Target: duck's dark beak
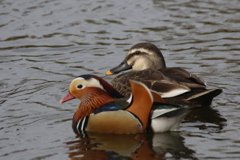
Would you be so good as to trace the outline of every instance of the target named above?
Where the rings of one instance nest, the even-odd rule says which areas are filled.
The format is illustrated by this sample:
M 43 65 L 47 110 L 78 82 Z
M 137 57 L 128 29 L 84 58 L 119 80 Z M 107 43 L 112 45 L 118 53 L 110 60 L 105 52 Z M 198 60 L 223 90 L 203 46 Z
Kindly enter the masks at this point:
M 126 59 L 117 66 L 113 68 L 106 72 L 106 75 L 111 75 L 116 74 L 123 71 L 127 70 L 132 69 L 132 66 L 128 65 Z

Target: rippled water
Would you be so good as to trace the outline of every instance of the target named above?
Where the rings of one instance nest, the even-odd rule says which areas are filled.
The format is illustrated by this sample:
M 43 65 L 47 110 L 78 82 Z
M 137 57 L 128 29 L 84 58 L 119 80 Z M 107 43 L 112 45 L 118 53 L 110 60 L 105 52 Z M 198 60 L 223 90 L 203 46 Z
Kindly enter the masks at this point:
M 199 1 L 182 0 L 178 1 L 137 0 L 133 1 L 121 0 L 122 1 L 65 0 L 0 0 L 0 7 L 0 96 L 0 159 L 67 159 L 77 157 L 81 159 L 229 159 L 239 159 L 240 155 L 239 121 L 240 123 L 239 112 L 240 53 L 240 1 L 236 0 L 228 1 L 219 0 Z M 88 73 L 98 75 L 110 81 L 114 76 L 105 76 L 104 73 L 122 60 L 128 50 L 132 45 L 144 41 L 150 41 L 159 47 L 163 52 L 167 65 L 182 67 L 195 74 L 202 76 L 208 84 L 208 88 L 223 88 L 223 93 L 215 98 L 211 107 L 198 110 L 188 116 L 187 120 L 181 125 L 180 132 L 149 135 L 143 135 L 131 136 L 88 134 L 88 137 L 75 137 L 71 127 L 71 118 L 79 102 L 74 100 L 62 105 L 58 101 L 66 94 L 70 81 L 76 76 Z

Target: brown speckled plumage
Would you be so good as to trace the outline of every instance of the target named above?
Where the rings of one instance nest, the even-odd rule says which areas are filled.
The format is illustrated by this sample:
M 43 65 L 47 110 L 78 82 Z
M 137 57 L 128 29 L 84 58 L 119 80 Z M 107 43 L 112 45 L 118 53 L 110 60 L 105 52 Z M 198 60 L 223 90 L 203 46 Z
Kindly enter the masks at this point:
M 131 47 L 123 62 L 118 66 L 111 69 L 108 73 L 116 74 L 124 70 L 133 69 L 130 71 L 122 74 L 114 78 L 111 83 L 115 89 L 125 96 L 129 97 L 131 90 L 129 80 L 134 80 L 142 82 L 147 85 L 150 89 L 154 90 L 160 93 L 167 93 L 174 90 L 180 89 L 186 90 L 186 92 L 172 97 L 167 97 L 163 99 L 168 103 L 175 104 L 199 105 L 206 106 L 211 104 L 213 98 L 221 93 L 223 91 L 220 89 L 216 89 L 208 90 L 202 78 L 190 73 L 183 69 L 174 67 L 170 68 L 166 68 L 165 61 L 159 49 L 154 45 L 150 43 L 139 43 Z M 125 65 L 125 68 L 124 68 L 120 65 Z

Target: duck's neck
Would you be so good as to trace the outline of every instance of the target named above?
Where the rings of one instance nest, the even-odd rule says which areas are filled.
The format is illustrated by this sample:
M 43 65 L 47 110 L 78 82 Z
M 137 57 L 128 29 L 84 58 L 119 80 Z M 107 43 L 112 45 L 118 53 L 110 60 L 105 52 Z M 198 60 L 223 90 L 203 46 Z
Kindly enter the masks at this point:
M 113 98 L 124 98 L 124 96 L 117 91 L 114 87 L 107 82 L 101 78 L 98 78 L 98 79 L 104 88 L 107 93 Z
M 102 105 L 112 101 L 115 100 L 115 99 L 110 96 L 104 91 L 100 89 L 90 88 L 88 93 L 88 91 L 83 95 L 81 99 L 81 103 L 79 104 L 78 108 L 75 113 L 73 117 L 73 127 L 77 125 L 78 121 L 82 119 L 90 114 L 94 112 L 94 110 L 100 108 Z

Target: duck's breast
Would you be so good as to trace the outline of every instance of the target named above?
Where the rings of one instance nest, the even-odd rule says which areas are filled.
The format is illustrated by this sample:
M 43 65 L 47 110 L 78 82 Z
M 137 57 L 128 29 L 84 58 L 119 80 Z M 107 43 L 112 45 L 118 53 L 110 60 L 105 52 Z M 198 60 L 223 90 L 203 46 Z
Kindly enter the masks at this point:
M 127 134 L 131 134 L 138 133 L 142 132 L 142 125 L 141 123 L 134 115 L 127 111 L 123 110 L 120 110 L 116 111 L 108 111 L 90 115 L 87 126 L 86 127 L 86 131 L 96 132 L 103 133 L 108 133 Z

